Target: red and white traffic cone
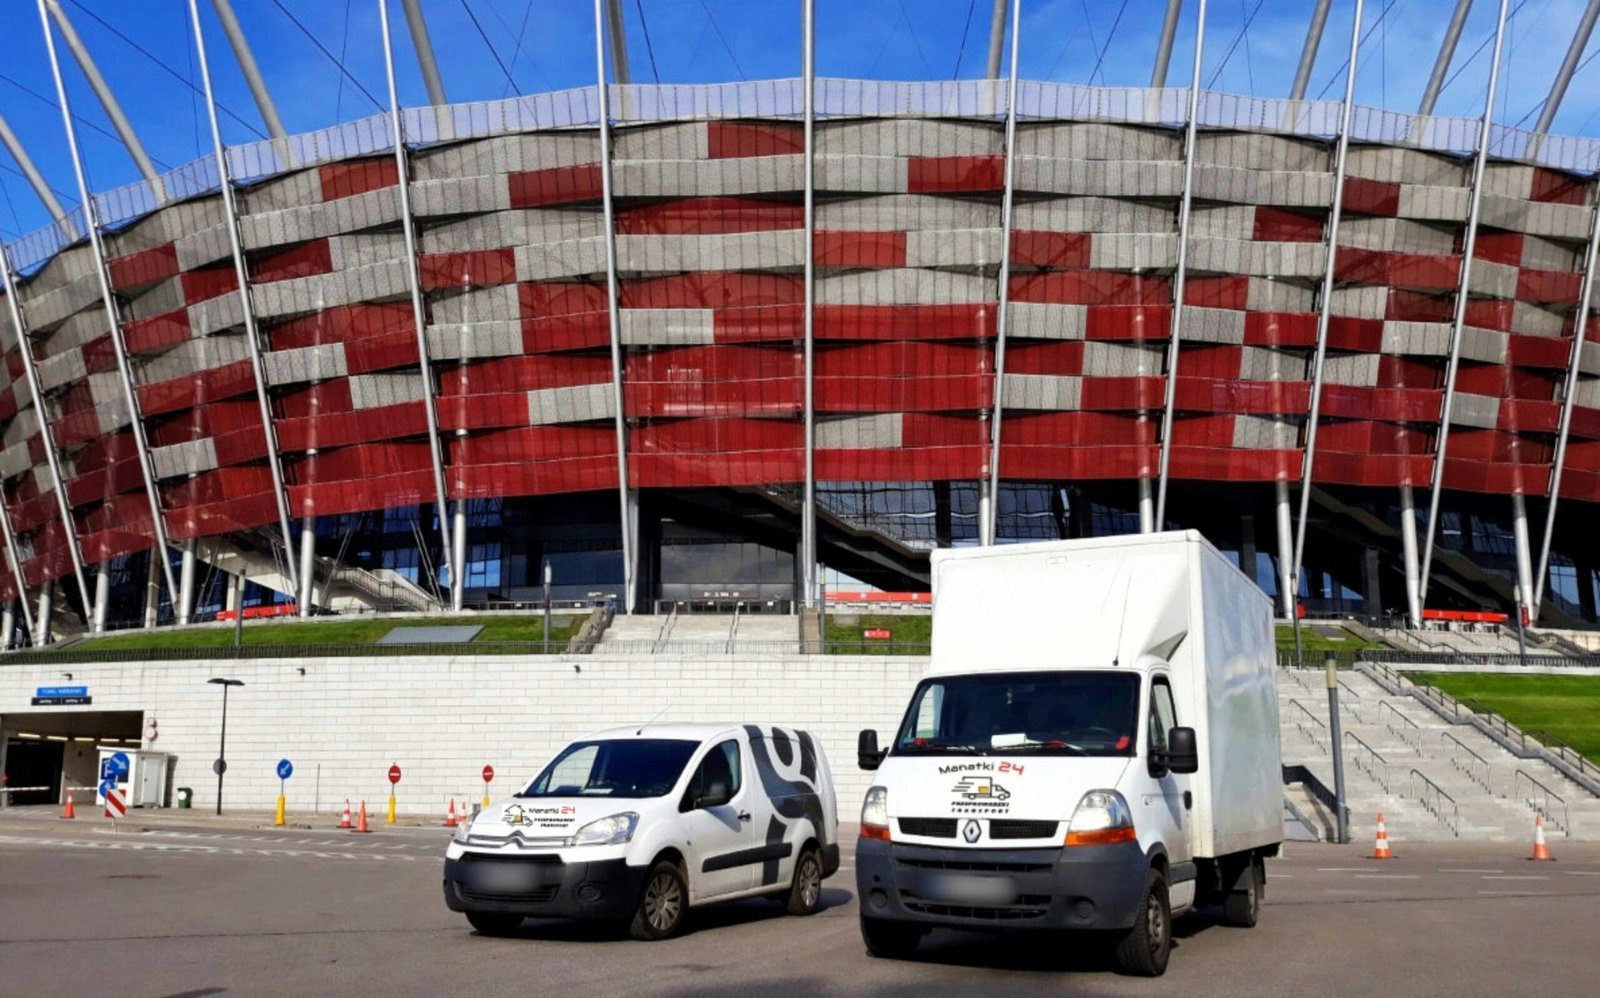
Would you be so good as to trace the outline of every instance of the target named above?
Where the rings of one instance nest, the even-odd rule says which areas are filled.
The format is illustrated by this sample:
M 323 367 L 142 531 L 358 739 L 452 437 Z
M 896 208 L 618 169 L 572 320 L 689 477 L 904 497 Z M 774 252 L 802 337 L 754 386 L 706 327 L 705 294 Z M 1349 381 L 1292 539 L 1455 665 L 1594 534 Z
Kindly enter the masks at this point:
M 368 822 L 366 803 L 363 799 L 360 803 L 358 823 L 354 831 L 361 833 L 370 833 L 371 831 Z
M 345 805 L 340 822 L 338 826 L 339 829 L 349 830 L 353 828 L 351 817 L 351 811 L 349 799 L 346 799 Z
M 1377 827 L 1374 853 L 1371 858 L 1385 860 L 1394 858 L 1389 846 L 1385 823 L 1384 815 L 1380 812 L 1377 817 Z
M 1550 852 L 1545 838 L 1543 818 L 1542 814 L 1536 814 L 1534 843 L 1532 855 L 1530 859 L 1534 861 L 1553 861 L 1553 857 Z
M 70 791 L 65 794 L 65 804 L 63 812 L 60 817 L 65 820 L 70 819 L 76 819 L 74 801 Z
M 449 804 L 444 822 L 444 827 L 452 828 L 457 827 L 458 823 L 456 815 L 455 804 L 453 798 L 449 800 Z

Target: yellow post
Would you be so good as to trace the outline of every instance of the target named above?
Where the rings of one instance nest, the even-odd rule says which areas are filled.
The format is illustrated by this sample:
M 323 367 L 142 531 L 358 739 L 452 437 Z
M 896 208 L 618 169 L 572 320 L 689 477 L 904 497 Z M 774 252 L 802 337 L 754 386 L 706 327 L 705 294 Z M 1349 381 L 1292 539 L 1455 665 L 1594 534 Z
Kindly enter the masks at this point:
M 392 825 L 396 823 L 396 797 L 392 791 L 388 801 L 388 806 L 386 822 Z
M 281 792 L 277 800 L 274 827 L 284 827 L 286 823 L 285 819 L 286 803 L 285 797 Z
M 482 799 L 482 808 L 486 810 L 491 806 L 491 801 L 490 796 L 486 793 Z

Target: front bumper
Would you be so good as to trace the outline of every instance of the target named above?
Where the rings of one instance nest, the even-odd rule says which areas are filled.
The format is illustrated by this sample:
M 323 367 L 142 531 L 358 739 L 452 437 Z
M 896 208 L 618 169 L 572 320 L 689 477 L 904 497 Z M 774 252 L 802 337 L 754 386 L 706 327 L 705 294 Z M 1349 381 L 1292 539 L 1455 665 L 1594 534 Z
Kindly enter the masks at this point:
M 902 844 L 862 838 L 858 844 L 855 863 L 862 917 L 973 929 L 1058 928 L 1101 930 L 1130 928 L 1142 903 L 1151 861 L 1134 842 L 1107 845 L 1034 849 L 955 849 Z
M 445 901 L 450 910 L 510 913 L 524 916 L 591 919 L 619 919 L 630 916 L 636 908 L 647 869 L 629 866 L 621 858 L 568 864 L 557 855 L 502 855 L 467 852 L 459 858 L 446 858 L 443 885 Z

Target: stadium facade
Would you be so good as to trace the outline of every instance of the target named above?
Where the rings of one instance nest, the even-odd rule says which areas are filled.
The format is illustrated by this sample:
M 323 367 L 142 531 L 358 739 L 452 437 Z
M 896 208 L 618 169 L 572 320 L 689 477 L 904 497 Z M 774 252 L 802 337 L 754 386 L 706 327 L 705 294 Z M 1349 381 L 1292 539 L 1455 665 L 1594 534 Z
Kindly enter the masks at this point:
M 12 283 L 0 316 L 0 461 L 8 552 L 0 597 L 117 627 L 202 615 L 246 605 L 481 605 L 537 598 L 547 563 L 559 598 L 609 597 L 642 612 L 667 599 L 785 609 L 815 599 L 819 564 L 886 589 L 926 588 L 929 548 L 1188 526 L 1204 530 L 1281 599 L 1294 573 L 1311 609 L 1416 615 L 1426 606 L 1510 611 L 1517 590 L 1550 622 L 1595 622 L 1593 517 L 1600 502 L 1600 357 L 1592 305 L 1600 143 L 1325 101 L 1257 99 L 1181 88 L 1111 89 L 1010 79 L 923 83 L 793 79 L 696 86 L 615 84 L 492 102 L 420 108 L 226 150 L 226 199 L 216 157 L 94 198 L 96 239 L 80 211 L 7 249 Z

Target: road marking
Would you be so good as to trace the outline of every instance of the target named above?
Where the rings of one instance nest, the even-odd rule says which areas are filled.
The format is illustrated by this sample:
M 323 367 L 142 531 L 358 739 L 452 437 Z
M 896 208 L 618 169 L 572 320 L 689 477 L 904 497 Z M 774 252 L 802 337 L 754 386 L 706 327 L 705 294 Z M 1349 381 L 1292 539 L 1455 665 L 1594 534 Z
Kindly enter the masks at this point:
M 1542 891 L 1510 890 L 1481 890 L 1477 892 L 1481 895 L 1498 896 L 1512 896 L 1525 897 L 1552 896 L 1552 892 Z
M 1437 872 L 1444 873 L 1477 874 L 1498 874 L 1504 872 L 1499 869 L 1452 868 L 1440 868 Z
M 1377 879 L 1400 880 L 1416 880 L 1421 879 L 1421 875 L 1389 874 L 1358 874 L 1355 879 Z
M 1355 873 L 1364 872 L 1368 868 L 1316 868 L 1317 872 L 1351 872 Z
M 1502 876 L 1485 876 L 1481 879 L 1492 880 L 1548 880 L 1549 877 L 1541 875 L 1504 875 Z
M 1566 875 L 1573 876 L 1600 876 L 1600 871 L 1565 871 Z

